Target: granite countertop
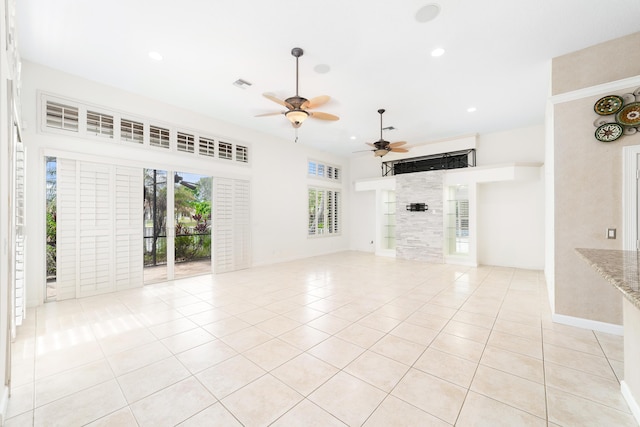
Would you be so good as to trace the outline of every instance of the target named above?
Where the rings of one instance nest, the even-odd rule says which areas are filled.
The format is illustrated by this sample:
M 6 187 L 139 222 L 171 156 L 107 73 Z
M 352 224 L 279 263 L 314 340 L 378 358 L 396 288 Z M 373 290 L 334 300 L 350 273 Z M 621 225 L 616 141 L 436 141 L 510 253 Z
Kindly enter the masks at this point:
M 592 249 L 576 248 L 576 252 L 608 281 L 623 293 L 626 298 L 640 310 L 640 251 L 635 251 Z

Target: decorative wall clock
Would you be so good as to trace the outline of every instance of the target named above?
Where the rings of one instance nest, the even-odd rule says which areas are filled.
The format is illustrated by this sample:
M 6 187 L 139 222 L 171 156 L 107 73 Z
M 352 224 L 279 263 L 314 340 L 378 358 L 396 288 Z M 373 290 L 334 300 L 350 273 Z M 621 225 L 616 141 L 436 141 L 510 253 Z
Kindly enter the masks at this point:
M 632 93 L 628 93 L 621 95 L 608 95 L 601 98 L 594 104 L 594 110 L 599 116 L 594 122 L 594 126 L 596 126 L 595 137 L 598 141 L 605 142 L 612 142 L 624 135 L 630 135 L 640 131 L 640 87 Z

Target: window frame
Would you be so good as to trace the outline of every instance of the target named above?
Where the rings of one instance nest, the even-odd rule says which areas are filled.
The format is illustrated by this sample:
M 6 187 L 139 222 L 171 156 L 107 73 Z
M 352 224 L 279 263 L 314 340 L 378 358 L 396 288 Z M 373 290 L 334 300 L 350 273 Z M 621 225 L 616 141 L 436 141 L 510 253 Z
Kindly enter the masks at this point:
M 309 185 L 307 191 L 307 237 L 312 238 L 329 237 L 341 235 L 342 229 L 342 221 L 341 217 L 342 207 L 342 190 L 337 188 L 330 188 L 314 186 Z M 320 208 L 322 215 L 317 215 Z M 321 202 L 321 206 L 317 205 Z
M 341 182 L 342 174 L 342 167 L 338 165 L 333 164 L 312 159 L 308 159 L 307 164 L 307 174 L 309 178 L 320 179 L 329 181 L 334 182 Z

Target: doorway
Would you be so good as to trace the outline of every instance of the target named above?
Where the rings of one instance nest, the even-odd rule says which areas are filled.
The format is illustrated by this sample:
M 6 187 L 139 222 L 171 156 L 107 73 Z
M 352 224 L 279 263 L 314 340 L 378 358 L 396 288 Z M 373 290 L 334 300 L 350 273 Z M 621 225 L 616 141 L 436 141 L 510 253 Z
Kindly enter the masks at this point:
M 143 239 L 144 263 L 144 283 L 147 284 L 211 273 L 211 225 L 212 177 L 190 173 L 150 169 L 144 169 L 144 235 Z
M 211 230 L 212 184 L 212 177 L 182 172 L 174 172 L 174 227 L 175 231 L 174 252 L 174 278 L 177 279 L 199 275 L 212 273 L 211 258 L 212 237 Z
M 640 190 L 638 176 L 640 176 L 640 145 L 623 147 L 623 195 L 622 199 L 623 211 L 623 230 L 622 228 L 623 249 L 628 250 L 635 251 L 640 249 L 639 239 L 640 221 Z

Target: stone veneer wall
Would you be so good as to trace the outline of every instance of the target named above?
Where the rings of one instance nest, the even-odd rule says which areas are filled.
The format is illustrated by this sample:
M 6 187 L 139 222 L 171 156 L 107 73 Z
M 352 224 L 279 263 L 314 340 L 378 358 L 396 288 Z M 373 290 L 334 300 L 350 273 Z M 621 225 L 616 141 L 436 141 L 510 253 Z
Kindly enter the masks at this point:
M 444 263 L 443 206 L 443 185 L 444 171 L 430 171 L 426 172 L 396 175 L 396 258 L 440 263 Z M 425 203 L 429 206 L 427 212 L 411 212 L 406 210 L 406 205 L 412 203 Z

